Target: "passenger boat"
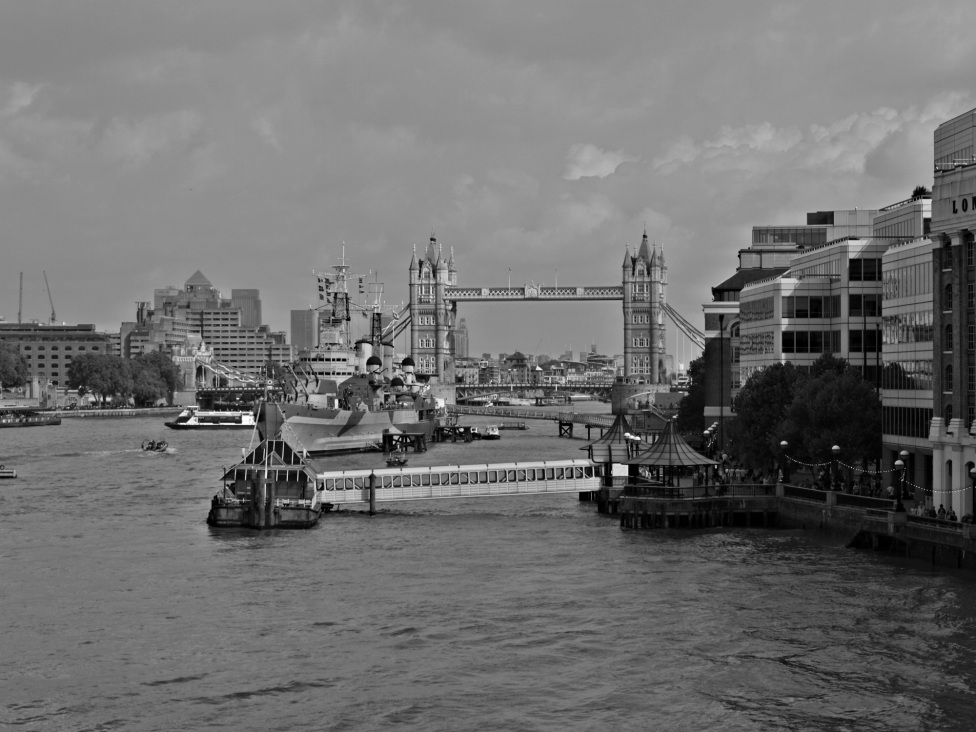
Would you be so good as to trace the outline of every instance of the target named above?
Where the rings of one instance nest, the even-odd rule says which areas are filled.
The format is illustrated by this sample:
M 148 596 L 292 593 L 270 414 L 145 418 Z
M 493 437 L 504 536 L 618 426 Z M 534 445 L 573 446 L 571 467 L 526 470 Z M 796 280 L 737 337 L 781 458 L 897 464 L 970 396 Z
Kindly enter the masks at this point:
M 27 427 L 57 425 L 61 424 L 61 412 L 41 410 L 37 407 L 27 406 L 9 406 L 0 409 L 0 428 Z
M 177 430 L 202 429 L 210 430 L 219 429 L 254 429 L 256 422 L 253 411 L 247 410 L 206 410 L 197 405 L 192 405 L 185 408 L 174 421 L 164 423 L 166 427 Z
M 301 455 L 280 440 L 267 440 L 262 442 L 239 463 L 223 473 L 223 487 L 212 499 L 206 523 L 217 528 L 253 528 L 262 529 L 309 528 L 315 525 L 322 512 L 331 510 L 333 504 L 323 502 L 324 493 L 316 481 L 316 472 Z

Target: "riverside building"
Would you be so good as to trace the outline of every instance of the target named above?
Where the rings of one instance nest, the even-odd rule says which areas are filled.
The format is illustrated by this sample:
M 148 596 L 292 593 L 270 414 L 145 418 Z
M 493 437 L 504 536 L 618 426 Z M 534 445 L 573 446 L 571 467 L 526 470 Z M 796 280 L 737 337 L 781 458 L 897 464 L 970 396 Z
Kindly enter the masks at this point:
M 183 288 L 165 287 L 154 291 L 153 309 L 146 303 L 138 303 L 136 322 L 122 323 L 121 334 L 122 355 L 128 357 L 155 350 L 171 353 L 190 353 L 205 348 L 209 358 L 235 371 L 255 376 L 263 374 L 268 362 L 283 364 L 293 361 L 293 351 L 283 332 L 271 332 L 267 325 L 256 325 L 261 316 L 261 306 L 258 289 L 234 289 L 231 298 L 224 298 L 201 272 L 197 271 L 186 282 Z M 214 378 L 200 363 L 196 371 L 193 385 L 187 384 L 187 388 L 207 384 Z M 202 338 L 203 346 L 190 335 Z
M 933 318 L 933 416 L 929 432 L 933 465 L 933 504 L 952 507 L 960 517 L 974 512 L 973 486 L 976 481 L 976 441 L 973 431 L 976 414 L 976 252 L 973 245 L 976 228 L 976 110 L 972 110 L 939 125 L 934 134 L 934 181 L 932 197 Z
M 881 380 L 883 468 L 888 471 L 898 458 L 905 459 L 907 483 L 923 490 L 913 490 L 918 499 L 931 494 L 933 473 L 932 450 L 928 435 L 933 413 L 933 342 L 934 316 L 932 294 L 932 242 L 930 236 L 932 198 L 926 193 L 884 208 L 875 219 L 875 235 L 890 237 L 891 244 L 882 257 L 882 351 L 883 371 Z
M 853 241 L 872 235 L 872 222 L 877 210 L 854 210 L 808 212 L 806 225 L 753 227 L 751 246 L 738 252 L 739 265 L 732 276 L 712 289 L 713 301 L 703 305 L 705 332 L 705 389 L 704 428 L 717 423 L 719 445 L 725 444 L 724 423 L 732 417 L 733 398 L 752 372 L 776 362 L 789 360 L 800 366 L 809 366 L 826 349 L 836 345 L 832 329 L 825 327 L 825 314 L 840 310 L 841 292 L 833 293 L 827 285 L 841 276 L 841 248 L 827 252 L 829 242 Z M 791 282 L 781 281 L 796 262 L 803 272 Z M 858 347 L 875 336 L 859 335 Z M 859 268 L 855 276 L 863 283 L 864 271 Z M 860 301 L 858 313 L 863 313 L 864 299 Z M 880 269 L 878 265 L 876 275 L 880 286 Z M 862 244 L 848 245 L 858 250 Z
M 48 325 L 36 323 L 0 323 L 0 340 L 16 347 L 27 362 L 30 380 L 42 385 L 65 386 L 68 374 L 68 368 L 73 358 L 85 354 L 107 355 L 112 351 L 109 334 L 96 332 L 93 324 L 67 325 Z

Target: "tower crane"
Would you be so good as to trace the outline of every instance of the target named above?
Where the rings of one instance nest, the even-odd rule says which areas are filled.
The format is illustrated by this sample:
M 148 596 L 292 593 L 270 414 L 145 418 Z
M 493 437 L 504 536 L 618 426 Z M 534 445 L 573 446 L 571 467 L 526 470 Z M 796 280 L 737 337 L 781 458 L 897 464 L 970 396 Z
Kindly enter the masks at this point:
M 56 324 L 56 315 L 53 300 L 48 282 L 48 279 L 46 275 L 46 271 L 42 271 L 43 273 L 48 296 L 51 307 L 50 324 Z

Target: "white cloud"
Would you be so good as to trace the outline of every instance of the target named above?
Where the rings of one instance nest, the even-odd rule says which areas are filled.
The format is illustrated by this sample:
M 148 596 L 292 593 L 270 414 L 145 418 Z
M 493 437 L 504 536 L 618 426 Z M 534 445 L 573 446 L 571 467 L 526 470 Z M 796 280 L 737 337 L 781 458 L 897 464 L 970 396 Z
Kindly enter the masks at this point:
M 564 178 L 571 180 L 578 180 L 584 177 L 591 177 L 604 178 L 614 173 L 621 163 L 634 161 L 635 158 L 625 155 L 622 150 L 614 151 L 604 151 L 592 144 L 576 144 L 571 147 L 567 154 L 568 160 Z
M 136 120 L 113 118 L 100 141 L 100 149 L 108 157 L 133 166 L 140 166 L 158 154 L 184 144 L 203 128 L 203 118 L 198 114 L 188 110 Z
M 281 151 L 281 145 L 275 128 L 275 124 L 271 119 L 269 114 L 262 114 L 252 120 L 251 126 L 258 134 L 265 143 Z
M 41 85 L 32 85 L 22 82 L 16 82 L 10 87 L 9 98 L 0 116 L 13 116 L 30 106 L 34 98 L 40 89 Z

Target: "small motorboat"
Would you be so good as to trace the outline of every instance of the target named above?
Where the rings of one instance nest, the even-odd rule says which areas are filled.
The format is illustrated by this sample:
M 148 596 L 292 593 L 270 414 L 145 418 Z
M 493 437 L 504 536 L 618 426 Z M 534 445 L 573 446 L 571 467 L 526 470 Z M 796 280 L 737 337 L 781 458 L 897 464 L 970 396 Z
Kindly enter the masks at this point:
M 156 441 L 154 440 L 144 440 L 142 444 L 142 448 L 144 451 L 159 452 L 164 452 L 168 447 L 168 443 L 163 440 Z
M 0 479 L 10 479 L 17 478 L 17 473 L 15 469 L 10 468 L 6 468 L 4 465 L 0 464 Z
M 406 455 L 401 449 L 389 454 L 385 461 L 388 467 L 398 467 L 405 466 L 409 460 Z

